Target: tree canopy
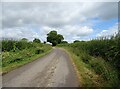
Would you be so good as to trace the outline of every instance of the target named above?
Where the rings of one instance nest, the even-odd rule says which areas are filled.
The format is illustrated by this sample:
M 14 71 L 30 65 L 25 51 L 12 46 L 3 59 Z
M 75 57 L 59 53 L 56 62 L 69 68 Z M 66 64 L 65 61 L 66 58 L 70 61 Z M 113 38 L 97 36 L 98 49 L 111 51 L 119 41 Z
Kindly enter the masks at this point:
M 79 42 L 81 42 L 79 40 L 75 40 L 74 43 Z
M 33 42 L 37 43 L 41 43 L 40 39 L 35 38 L 33 41 Z
M 57 46 L 56 45 L 61 43 L 62 40 L 64 40 L 64 38 L 61 34 L 57 34 L 57 31 L 52 31 L 48 33 L 47 36 L 47 42 L 53 43 L 52 44 L 53 46 Z
M 63 44 L 69 43 L 66 41 L 61 41 L 62 45 Z
M 27 43 L 28 39 L 26 38 L 22 38 L 21 41 L 26 41 Z

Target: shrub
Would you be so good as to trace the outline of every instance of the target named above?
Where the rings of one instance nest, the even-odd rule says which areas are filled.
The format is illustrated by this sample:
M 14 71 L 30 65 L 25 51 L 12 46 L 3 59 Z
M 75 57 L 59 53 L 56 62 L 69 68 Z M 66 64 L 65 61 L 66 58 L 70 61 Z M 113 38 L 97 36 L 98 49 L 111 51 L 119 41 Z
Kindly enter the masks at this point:
M 13 49 L 14 47 L 14 45 L 15 41 L 9 40 L 2 40 L 2 51 L 9 51 Z
M 8 62 L 10 63 L 17 62 L 23 60 L 23 58 L 21 57 L 19 57 L 12 60 Z
M 120 45 L 119 47 L 120 43 L 120 30 L 115 36 L 111 36 L 111 38 L 107 38 L 107 37 L 96 39 L 89 41 L 84 42 L 82 41 L 77 42 L 70 44 L 70 48 L 71 47 L 75 50 L 73 50 L 75 54 L 79 56 L 80 51 L 81 52 L 85 52 L 88 53 L 92 56 L 97 57 L 101 57 L 106 61 L 110 62 L 113 66 L 117 68 L 120 73 L 120 67 L 119 63 L 120 65 L 120 59 L 119 61 L 120 57 Z M 82 55 L 82 59 L 87 62 L 86 58 L 83 56 Z M 85 55 L 87 56 L 86 53 Z
M 36 49 L 35 52 L 35 54 L 39 54 L 44 52 L 44 50 L 40 49 Z
M 37 43 L 41 43 L 40 39 L 35 38 L 33 41 L 33 42 Z
M 16 47 L 17 48 L 20 50 L 22 50 L 26 48 L 27 46 L 27 42 L 23 41 L 18 41 L 18 43 L 17 41 L 15 45 Z
M 89 63 L 90 59 L 91 61 L 91 56 L 88 54 L 84 52 L 80 54 L 80 58 L 83 62 L 88 63 Z

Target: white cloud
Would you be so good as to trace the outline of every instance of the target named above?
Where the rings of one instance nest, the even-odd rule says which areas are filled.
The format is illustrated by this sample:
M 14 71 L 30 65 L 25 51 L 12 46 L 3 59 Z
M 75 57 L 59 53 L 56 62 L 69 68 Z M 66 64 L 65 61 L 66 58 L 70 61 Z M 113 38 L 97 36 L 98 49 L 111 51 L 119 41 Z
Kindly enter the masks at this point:
M 53 30 L 56 30 L 58 33 L 63 35 L 65 39 L 66 40 L 70 42 L 71 41 L 75 39 L 76 38 L 80 40 L 80 38 L 88 35 L 92 33 L 93 31 L 93 29 L 86 26 L 76 26 L 78 25 L 74 26 L 69 26 L 71 25 L 67 26 L 69 25 L 65 26 L 61 28 L 53 28 L 46 26 L 39 28 L 40 29 L 36 31 L 30 28 L 23 28 L 19 27 L 21 28 L 17 28 L 7 29 L 9 28 L 2 30 L 2 37 L 5 38 L 13 38 L 17 39 L 25 37 L 26 38 L 30 40 L 33 40 L 34 38 L 38 38 L 42 41 L 46 41 L 47 33 Z
M 33 31 L 35 30 L 24 28 L 14 28 L 10 29 L 6 29 L 2 30 L 2 37 L 5 38 L 9 38 L 20 39 L 24 37 L 30 40 L 34 40 L 32 39 L 37 38 L 41 37 L 38 35 L 39 34 Z
M 50 2 L 44 3 L 45 2 L 40 2 L 34 3 L 36 2 L 28 3 L 23 2 L 19 3 L 12 3 L 7 2 L 3 3 L 3 16 L 2 20 L 3 24 L 3 29 L 2 31 L 3 37 L 14 38 L 20 38 L 25 37 L 31 40 L 34 38 L 39 38 L 44 41 L 45 39 L 46 41 L 46 35 L 49 31 L 54 30 L 58 31 L 58 33 L 62 34 L 65 38 L 65 40 L 71 41 L 75 39 L 81 39 L 81 37 L 84 37 L 89 35 L 92 33 L 93 33 L 92 25 L 90 25 L 94 23 L 88 23 L 88 21 L 91 22 L 90 20 L 94 18 L 99 18 L 103 20 L 111 19 L 113 18 L 117 18 L 118 9 L 117 2 L 89 2 L 69 3 L 54 3 Z M 38 28 L 37 30 L 36 32 L 36 28 Z
M 80 26 L 76 25 L 72 26 L 68 25 L 63 27 L 64 31 L 64 33 L 62 33 L 67 35 L 67 33 L 70 35 L 85 36 L 86 36 L 93 32 L 93 29 L 90 28 L 86 26 Z
M 118 31 L 118 24 L 113 25 L 115 26 L 108 28 L 110 29 L 104 30 L 103 30 L 95 36 L 99 37 L 107 37 L 115 35 Z
M 51 31 L 54 30 L 56 30 L 58 33 L 63 35 L 65 39 L 66 40 L 70 42 L 74 40 L 75 40 L 75 38 L 79 39 L 79 41 L 81 37 L 87 36 L 91 34 L 92 32 L 93 34 L 93 29 L 86 26 L 82 26 L 74 25 L 75 26 L 71 25 L 67 25 L 61 28 L 51 28 L 46 26 L 41 29 L 42 30 L 44 31 L 44 34 L 46 34 Z
M 97 17 L 105 20 L 106 19 L 110 19 L 118 16 L 117 12 L 118 14 L 118 7 L 117 2 L 115 3 L 114 1 L 113 3 L 109 2 L 92 2 L 67 3 L 27 3 L 23 2 L 25 3 L 3 3 L 3 27 L 9 27 L 7 28 L 14 27 L 18 26 L 17 27 L 29 25 L 34 25 L 41 26 L 45 25 L 53 27 L 58 27 L 71 24 L 82 23 L 88 20 L 89 19 Z

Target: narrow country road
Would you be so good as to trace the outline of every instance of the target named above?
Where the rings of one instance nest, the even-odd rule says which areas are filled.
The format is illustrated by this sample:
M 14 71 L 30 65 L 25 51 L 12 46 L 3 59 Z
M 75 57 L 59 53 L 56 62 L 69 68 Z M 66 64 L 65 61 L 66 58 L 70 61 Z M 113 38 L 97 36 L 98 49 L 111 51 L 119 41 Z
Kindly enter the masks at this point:
M 63 50 L 59 48 L 54 48 L 52 52 L 45 56 L 32 62 L 25 65 L 8 73 L 3 76 L 3 87 L 78 87 L 79 85 L 78 79 L 75 71 L 71 62 L 70 58 L 67 53 Z

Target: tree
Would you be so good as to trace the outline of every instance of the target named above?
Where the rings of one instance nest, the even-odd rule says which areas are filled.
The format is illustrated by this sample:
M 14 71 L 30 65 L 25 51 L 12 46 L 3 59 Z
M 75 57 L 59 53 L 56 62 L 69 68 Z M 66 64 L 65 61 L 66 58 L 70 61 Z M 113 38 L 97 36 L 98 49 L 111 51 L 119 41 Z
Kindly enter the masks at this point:
M 60 44 L 62 40 L 64 40 L 63 36 L 60 34 L 57 35 L 58 42 L 57 40 L 58 44 Z
M 48 33 L 47 36 L 47 42 L 53 43 L 52 44 L 52 46 L 56 46 L 56 45 L 61 43 L 62 40 L 64 40 L 63 36 L 61 34 L 57 34 L 57 31 L 52 31 Z
M 75 40 L 74 43 L 79 42 L 81 42 L 79 40 Z
M 40 39 L 35 38 L 33 41 L 33 42 L 37 43 L 41 43 Z
M 69 42 L 65 41 L 61 41 L 62 44 L 67 44 Z
M 23 41 L 27 42 L 29 40 L 26 38 L 22 38 L 21 41 Z

